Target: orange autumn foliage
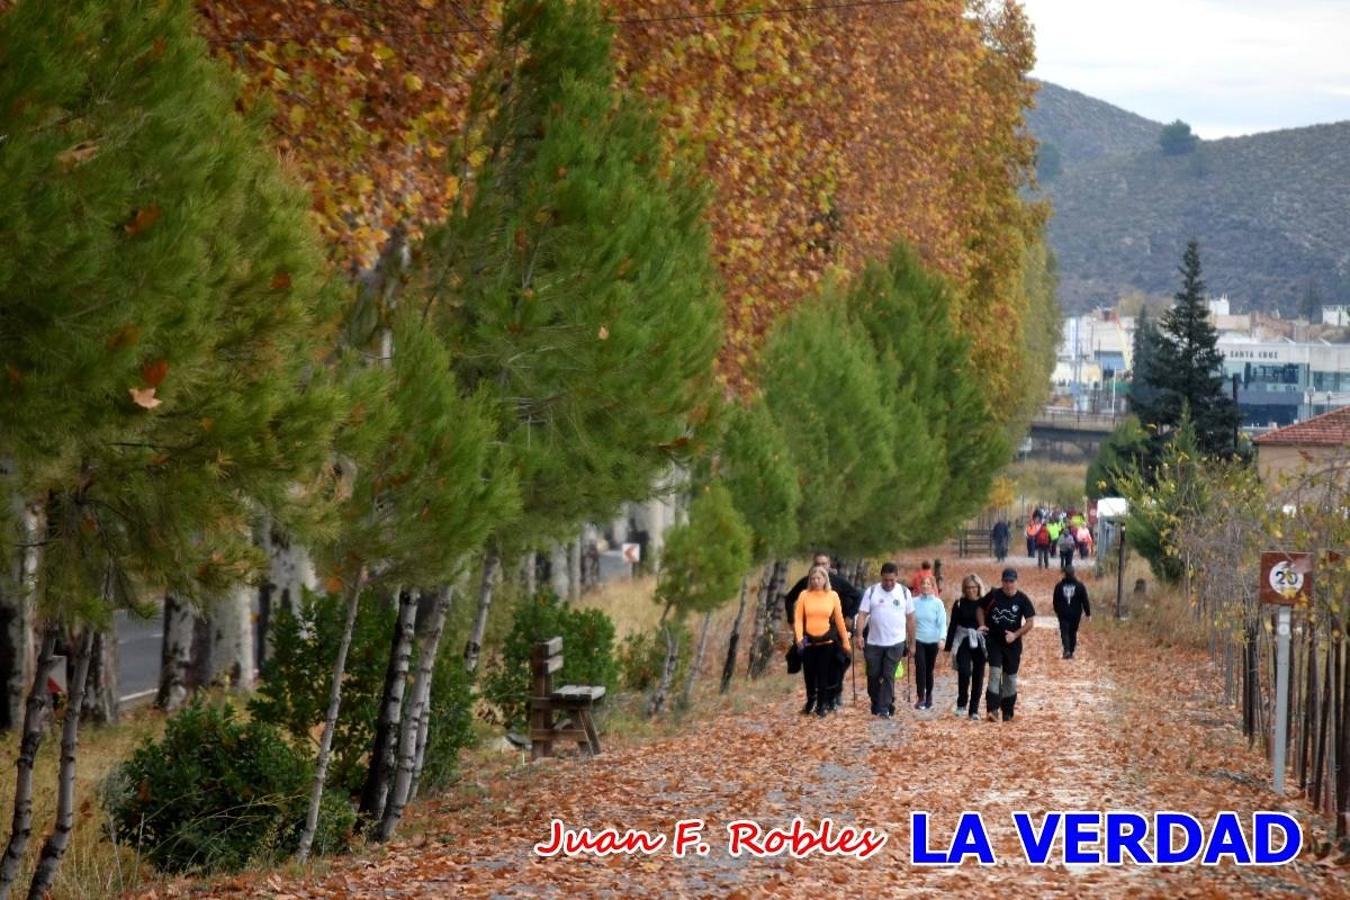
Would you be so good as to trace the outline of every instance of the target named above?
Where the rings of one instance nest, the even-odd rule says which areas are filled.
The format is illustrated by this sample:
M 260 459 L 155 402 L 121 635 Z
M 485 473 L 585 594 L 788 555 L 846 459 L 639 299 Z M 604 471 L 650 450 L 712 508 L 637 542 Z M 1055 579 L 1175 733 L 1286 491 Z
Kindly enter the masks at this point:
M 974 359 L 989 379 L 995 409 L 1022 389 L 1006 348 L 1018 340 L 1028 303 L 1022 283 L 1025 248 L 1039 240 L 1042 213 L 1017 193 L 1030 177 L 1034 146 L 1021 125 L 1033 88 L 1024 76 L 1033 62 L 1029 27 L 1017 4 L 929 0 L 763 14 L 748 0 L 613 0 L 606 6 L 617 30 L 616 55 L 622 79 L 653 102 L 671 150 L 695 158 L 715 189 L 708 213 L 728 306 L 722 373 L 735 388 L 752 376 L 757 349 L 774 318 L 810 293 L 827 271 L 849 272 L 904 239 L 959 288 L 952 314 L 971 338 Z M 322 0 L 199 0 L 203 32 L 218 55 L 242 72 L 248 103 L 271 102 L 279 150 L 314 193 L 314 210 L 337 263 L 354 270 L 371 264 L 395 225 L 416 239 L 425 224 L 444 218 L 485 152 L 461 136 L 473 77 L 491 57 L 501 0 L 387 0 L 379 4 L 331 4 Z

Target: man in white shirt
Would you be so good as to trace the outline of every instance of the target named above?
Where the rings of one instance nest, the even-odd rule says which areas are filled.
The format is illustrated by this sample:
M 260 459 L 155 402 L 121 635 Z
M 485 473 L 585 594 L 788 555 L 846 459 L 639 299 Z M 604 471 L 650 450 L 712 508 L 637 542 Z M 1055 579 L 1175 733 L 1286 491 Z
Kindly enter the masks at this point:
M 855 630 L 863 649 L 867 672 L 867 683 L 872 715 L 887 718 L 894 714 L 894 681 L 896 668 L 905 654 L 907 636 L 913 634 L 915 609 L 911 591 L 898 581 L 898 566 L 888 561 L 882 566 L 880 582 L 869 587 L 864 594 L 859 607 Z

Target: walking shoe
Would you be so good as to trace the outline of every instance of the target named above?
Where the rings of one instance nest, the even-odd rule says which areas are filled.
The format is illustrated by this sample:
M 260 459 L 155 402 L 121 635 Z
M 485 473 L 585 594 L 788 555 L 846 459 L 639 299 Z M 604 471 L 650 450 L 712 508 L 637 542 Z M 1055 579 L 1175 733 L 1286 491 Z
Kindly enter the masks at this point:
M 826 717 L 827 712 L 826 706 L 821 705 L 816 707 L 815 714 L 816 716 L 822 718 Z
M 986 714 L 986 721 L 990 722 L 994 722 L 998 720 L 995 712 L 991 711 Z
M 814 711 L 815 705 L 814 699 L 808 699 L 800 712 L 803 715 L 809 715 Z
M 924 704 L 922 699 L 920 699 L 915 702 L 914 707 L 916 710 L 920 710 L 924 708 Z
M 966 710 L 964 706 L 960 705 L 954 706 L 953 714 L 958 718 L 966 714 Z
M 978 712 L 971 712 L 969 715 L 969 720 L 972 722 L 978 722 L 980 717 Z

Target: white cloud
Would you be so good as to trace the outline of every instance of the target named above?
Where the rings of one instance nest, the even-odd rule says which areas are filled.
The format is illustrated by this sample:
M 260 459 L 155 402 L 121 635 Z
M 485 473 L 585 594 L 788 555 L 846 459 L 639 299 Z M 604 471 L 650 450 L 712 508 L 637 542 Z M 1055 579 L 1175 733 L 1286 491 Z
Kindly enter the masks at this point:
M 1022 0 L 1036 30 L 1038 63 L 1033 75 L 1105 100 L 1158 121 L 1188 120 L 1200 135 L 1208 138 L 1350 119 L 1350 3 L 1343 0 L 1289 0 L 1277 3 L 1254 0 L 1135 0 L 1127 3 L 1098 0 Z

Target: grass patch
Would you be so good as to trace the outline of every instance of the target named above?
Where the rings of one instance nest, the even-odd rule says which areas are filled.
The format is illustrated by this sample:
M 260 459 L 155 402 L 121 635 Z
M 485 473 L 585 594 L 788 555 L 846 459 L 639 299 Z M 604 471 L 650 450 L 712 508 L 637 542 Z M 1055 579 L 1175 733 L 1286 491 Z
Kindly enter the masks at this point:
M 1038 505 L 1082 508 L 1084 504 L 1088 463 L 1066 463 L 1035 460 L 1013 462 L 1003 473 L 1013 484 L 1014 494 L 1019 508 L 1030 509 Z

